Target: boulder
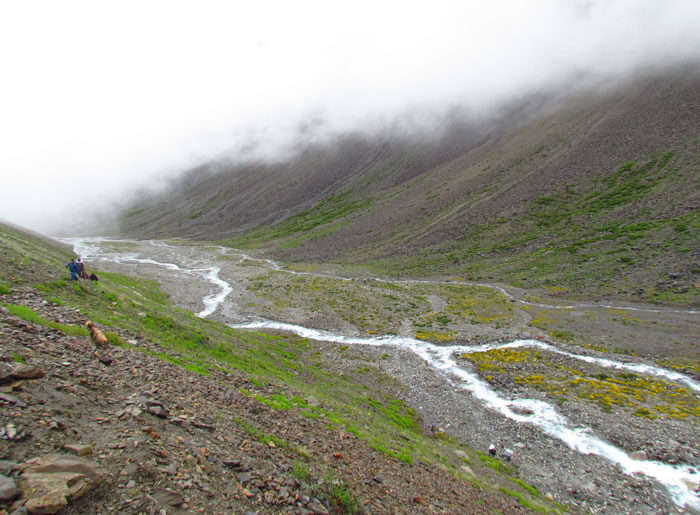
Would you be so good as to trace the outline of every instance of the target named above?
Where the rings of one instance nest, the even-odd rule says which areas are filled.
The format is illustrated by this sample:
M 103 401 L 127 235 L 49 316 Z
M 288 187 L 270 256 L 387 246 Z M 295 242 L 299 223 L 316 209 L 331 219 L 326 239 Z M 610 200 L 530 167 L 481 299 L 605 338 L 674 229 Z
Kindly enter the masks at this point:
M 30 498 L 24 506 L 30 514 L 52 514 L 64 508 L 69 504 L 64 493 L 57 490 L 48 492 L 44 495 Z
M 77 457 L 60 455 L 46 455 L 27 462 L 18 482 L 23 495 L 27 499 L 25 506 L 30 514 L 47 514 L 54 513 L 64 508 L 99 484 L 104 476 L 103 472 L 91 462 Z
M 26 379 L 37 379 L 43 377 L 45 375 L 42 369 L 36 366 L 23 364 L 13 367 L 3 364 L 0 367 L 0 385 L 4 385 L 13 383 L 16 381 Z
M 66 455 L 52 454 L 29 460 L 26 464 L 25 473 L 44 473 L 73 472 L 82 474 L 94 481 L 99 482 L 104 475 L 103 471 L 93 463 L 85 459 L 79 457 Z
M 83 474 L 71 472 L 39 473 L 25 473 L 19 479 L 20 485 L 24 495 L 29 499 L 25 505 L 30 513 L 54 513 L 80 497 L 93 487 L 91 480 Z
M 12 370 L 12 376 L 16 379 L 37 379 L 43 377 L 45 375 L 43 370 L 36 366 L 30 365 L 21 364 Z
M 146 411 L 151 414 L 160 418 L 168 418 L 168 410 L 164 407 L 162 403 L 158 401 L 146 401 Z
M 7 502 L 12 500 L 19 494 L 19 490 L 15 482 L 12 478 L 0 475 L 0 502 Z

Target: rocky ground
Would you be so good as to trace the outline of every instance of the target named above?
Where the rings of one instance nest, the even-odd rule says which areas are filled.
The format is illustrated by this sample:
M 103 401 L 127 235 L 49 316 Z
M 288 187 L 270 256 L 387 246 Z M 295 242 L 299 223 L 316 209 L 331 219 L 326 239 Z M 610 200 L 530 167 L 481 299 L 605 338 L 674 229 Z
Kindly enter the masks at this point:
M 514 450 L 513 466 L 520 477 L 554 499 L 576 509 L 601 513 L 674 513 L 679 511 L 663 487 L 643 475 L 629 476 L 604 459 L 575 452 L 560 441 L 529 425 L 517 423 L 481 406 L 479 401 L 450 384 L 449 380 L 412 353 L 389 347 L 361 349 L 356 352 L 375 354 L 368 358 L 407 387 L 399 394 L 421 414 L 427 427 L 436 425 L 475 448 L 485 450 L 494 442 L 501 451 L 506 447 Z M 547 310 L 551 329 L 576 328 L 577 334 L 590 334 L 579 346 L 560 341 L 554 343 L 576 353 L 653 363 L 672 357 L 697 359 L 697 316 L 664 310 L 631 315 L 626 310 L 619 314 L 610 308 L 580 306 L 570 310 Z M 558 408 L 575 425 L 584 426 L 640 459 L 653 459 L 699 471 L 698 414 L 679 418 L 634 416 L 631 409 L 607 410 L 597 402 L 589 402 L 572 394 Z M 236 320 L 262 312 L 266 317 L 274 313 L 275 302 L 251 292 L 249 280 L 270 268 L 262 262 L 245 264 L 219 260 L 222 275 L 235 289 L 213 317 L 223 320 Z M 505 327 L 461 324 L 458 343 L 476 344 L 546 334 L 541 328 L 528 323 L 546 309 L 540 306 L 528 311 L 519 305 L 513 324 Z M 322 308 L 311 314 L 308 310 L 284 308 L 285 321 L 326 329 L 362 333 L 361 329 Z M 537 398 L 556 404 L 558 396 L 534 385 L 513 383 L 515 372 L 506 368 L 501 374 L 481 372 L 482 377 L 488 375 L 493 387 L 510 396 Z M 201 310 L 199 292 L 182 286 L 176 276 L 160 270 L 158 276 L 165 288 L 179 304 Z M 198 255 L 205 250 L 183 247 L 158 250 L 160 260 L 175 262 Z M 585 377 L 598 377 L 607 370 L 577 360 L 575 364 Z M 341 374 L 358 365 L 355 361 L 340 359 L 335 355 L 329 362 Z M 538 364 L 533 361 L 518 364 L 517 373 L 524 377 L 538 373 Z M 132 270 L 147 276 L 153 272 L 147 266 Z M 558 357 L 552 358 L 555 365 L 573 365 Z M 690 366 L 681 370 L 697 378 L 697 371 Z M 478 367 L 464 359 L 464 368 L 478 371 Z M 440 306 L 439 299 L 431 299 L 430 310 Z M 697 396 L 692 396 L 690 408 L 697 405 Z
M 23 320 L 0 309 L 0 513 L 177 513 L 338 513 L 349 507 L 338 503 L 346 491 L 351 491 L 358 511 L 369 513 L 517 513 L 526 511 L 516 500 L 478 489 L 435 468 L 403 463 L 371 449 L 351 434 L 331 430 L 291 411 L 276 411 L 241 393 L 241 389 L 264 393 L 266 388 L 254 385 L 244 377 L 221 372 L 204 377 L 157 359 L 158 348 L 138 335 L 122 333 L 122 339 L 150 351 L 142 352 L 113 346 L 96 354 L 88 337 L 74 336 Z M 1 297 L 2 302 L 27 306 L 46 319 L 65 324 L 84 324 L 85 318 L 80 312 L 49 303 L 33 289 L 21 288 Z M 269 437 L 260 440 L 260 431 Z M 331 477 L 321 469 L 333 471 Z

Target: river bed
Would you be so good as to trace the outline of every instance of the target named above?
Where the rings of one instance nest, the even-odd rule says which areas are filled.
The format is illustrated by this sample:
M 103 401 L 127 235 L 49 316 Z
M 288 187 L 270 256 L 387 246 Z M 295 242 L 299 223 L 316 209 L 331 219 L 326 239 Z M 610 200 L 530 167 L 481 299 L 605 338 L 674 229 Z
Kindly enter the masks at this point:
M 99 267 L 114 266 L 120 271 L 158 279 L 178 304 L 192 310 L 201 317 L 213 318 L 240 329 L 267 329 L 291 332 L 310 339 L 344 345 L 358 345 L 390 351 L 390 358 L 382 362 L 383 369 L 408 387 L 406 397 L 422 415 L 426 425 L 437 425 L 474 447 L 484 449 L 493 443 L 503 452 L 507 447 L 514 454 L 513 462 L 522 478 L 562 502 L 573 504 L 585 510 L 609 513 L 631 512 L 638 513 L 672 512 L 684 509 L 700 510 L 700 499 L 696 491 L 700 475 L 697 461 L 673 464 L 640 457 L 611 442 L 593 426 L 601 422 L 583 404 L 565 414 L 546 397 L 535 391 L 513 392 L 494 388 L 459 356 L 494 349 L 535 348 L 598 368 L 629 371 L 678 383 L 698 394 L 700 385 L 694 378 L 647 362 L 603 357 L 535 339 L 522 339 L 467 345 L 442 345 L 404 335 L 364 335 L 341 321 L 321 322 L 321 327 L 307 327 L 308 314 L 302 313 L 290 320 L 268 320 L 256 311 L 256 298 L 247 287 L 249 278 L 263 270 L 285 270 L 274 261 L 219 247 L 172 245 L 162 242 L 133 242 L 95 238 L 67 240 L 88 263 L 100 262 Z M 670 441 L 691 448 L 691 460 L 697 457 L 697 422 L 691 419 L 684 424 L 675 424 L 673 434 L 665 434 L 663 428 L 654 430 L 631 421 L 627 430 L 649 433 L 629 436 L 636 440 Z M 663 309 L 607 305 L 619 309 L 659 312 Z M 351 278 L 324 273 L 326 278 L 347 281 Z M 601 305 L 576 305 L 579 310 Z M 503 295 L 511 296 L 504 288 L 495 286 Z M 688 309 L 684 314 L 693 317 L 698 312 Z M 589 426 L 582 422 L 594 420 Z

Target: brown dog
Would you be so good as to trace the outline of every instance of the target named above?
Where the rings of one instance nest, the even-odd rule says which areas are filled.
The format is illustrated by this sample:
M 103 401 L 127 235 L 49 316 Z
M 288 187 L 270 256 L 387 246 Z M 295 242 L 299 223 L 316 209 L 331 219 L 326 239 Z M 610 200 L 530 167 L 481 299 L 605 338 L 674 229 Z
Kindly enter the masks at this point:
M 87 321 L 85 324 L 89 330 L 91 339 L 96 346 L 106 346 L 108 343 L 108 341 L 104 334 L 90 321 Z

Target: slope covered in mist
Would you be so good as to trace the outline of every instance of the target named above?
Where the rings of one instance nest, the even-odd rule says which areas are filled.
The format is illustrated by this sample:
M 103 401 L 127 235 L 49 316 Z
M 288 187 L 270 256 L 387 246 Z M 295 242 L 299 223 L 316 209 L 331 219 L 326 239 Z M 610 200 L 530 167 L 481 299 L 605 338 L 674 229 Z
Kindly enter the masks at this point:
M 189 172 L 163 194 L 134 203 L 121 217 L 121 234 L 146 238 L 182 237 L 223 241 L 238 247 L 261 247 L 286 260 L 360 262 L 380 272 L 422 274 L 449 273 L 476 280 L 498 280 L 525 287 L 553 287 L 562 291 L 629 296 L 639 299 L 691 303 L 700 301 L 700 76 L 688 70 L 643 77 L 612 88 L 591 90 L 562 99 L 546 94 L 524 98 L 489 118 L 473 121 L 459 113 L 446 117 L 438 130 L 399 135 L 391 130 L 342 135 L 323 143 L 307 144 L 291 157 L 268 163 L 225 164 L 219 161 Z

